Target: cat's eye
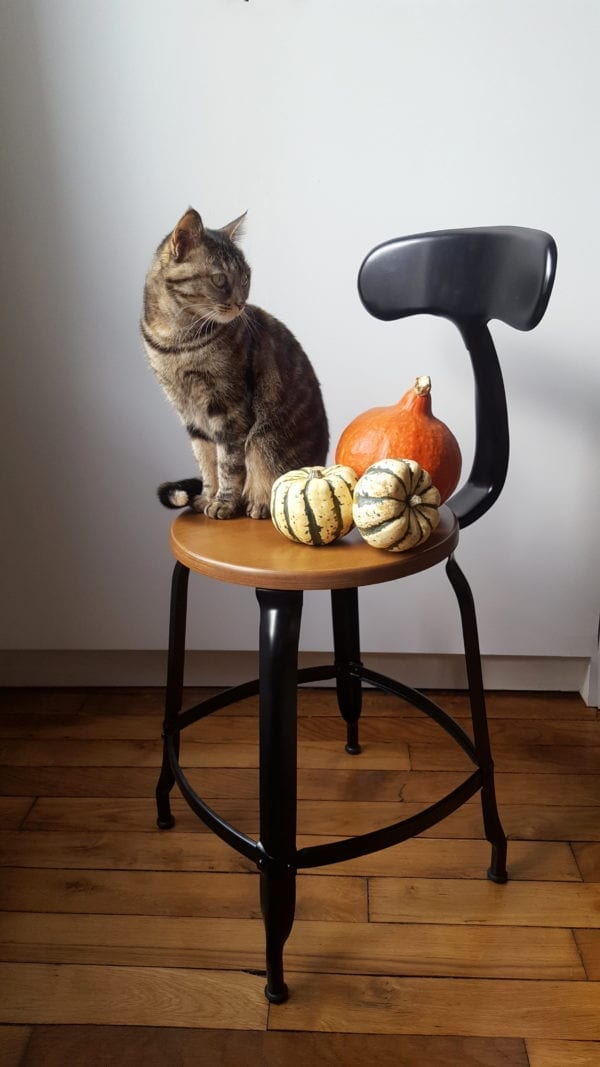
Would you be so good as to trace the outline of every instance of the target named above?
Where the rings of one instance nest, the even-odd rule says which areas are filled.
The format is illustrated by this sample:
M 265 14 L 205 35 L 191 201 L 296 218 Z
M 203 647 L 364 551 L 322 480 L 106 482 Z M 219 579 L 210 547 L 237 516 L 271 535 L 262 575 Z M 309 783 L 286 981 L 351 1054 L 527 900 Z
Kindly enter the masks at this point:
M 217 288 L 222 289 L 225 287 L 227 279 L 225 274 L 221 273 L 216 274 L 212 275 L 212 280 L 214 284 Z

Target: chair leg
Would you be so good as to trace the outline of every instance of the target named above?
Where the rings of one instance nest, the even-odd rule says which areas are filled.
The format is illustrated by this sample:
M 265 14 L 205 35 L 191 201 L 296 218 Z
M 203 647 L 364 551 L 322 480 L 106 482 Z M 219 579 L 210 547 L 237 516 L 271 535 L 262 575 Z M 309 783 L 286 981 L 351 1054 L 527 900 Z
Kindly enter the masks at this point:
M 494 771 L 487 720 L 476 617 L 473 596 L 466 578 L 454 559 L 451 555 L 447 562 L 446 571 L 457 598 L 461 617 L 475 746 L 482 775 L 482 785 L 481 796 L 485 837 L 492 846 L 492 859 L 487 874 L 492 881 L 502 883 L 507 881 L 506 859 L 507 841 L 498 813 L 494 781 Z
M 175 782 L 167 751 L 167 737 L 169 729 L 175 726 L 182 704 L 185 648 L 187 593 L 189 569 L 177 561 L 173 573 L 171 591 L 168 660 L 165 702 L 165 715 L 163 729 L 163 761 L 159 779 L 156 788 L 157 824 L 160 829 L 170 829 L 175 821 L 171 811 L 170 794 Z M 178 757 L 180 736 L 176 734 L 174 738 L 175 749 Z
M 336 665 L 336 684 L 338 705 L 347 727 L 347 742 L 345 748 L 349 754 L 354 755 L 361 753 L 358 734 L 358 726 L 362 705 L 361 679 L 350 673 L 350 666 L 360 664 L 360 654 L 358 592 L 356 588 L 331 590 L 335 667 Z
M 297 660 L 303 592 L 258 589 L 257 594 L 260 610 L 260 844 L 264 856 L 258 863 L 261 877 L 261 904 L 266 936 L 266 997 L 270 1002 L 281 1003 L 289 997 L 283 970 L 283 947 L 291 931 L 295 914 L 297 759 Z

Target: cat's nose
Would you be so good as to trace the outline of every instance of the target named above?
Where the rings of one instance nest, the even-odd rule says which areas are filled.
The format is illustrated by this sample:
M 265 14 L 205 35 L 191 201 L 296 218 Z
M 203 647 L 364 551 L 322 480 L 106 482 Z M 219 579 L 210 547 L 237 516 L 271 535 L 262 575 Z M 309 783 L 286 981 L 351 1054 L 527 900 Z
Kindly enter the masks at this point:
M 241 311 L 244 309 L 245 305 L 245 301 L 241 301 L 243 302 L 236 302 L 236 304 L 237 308 Z

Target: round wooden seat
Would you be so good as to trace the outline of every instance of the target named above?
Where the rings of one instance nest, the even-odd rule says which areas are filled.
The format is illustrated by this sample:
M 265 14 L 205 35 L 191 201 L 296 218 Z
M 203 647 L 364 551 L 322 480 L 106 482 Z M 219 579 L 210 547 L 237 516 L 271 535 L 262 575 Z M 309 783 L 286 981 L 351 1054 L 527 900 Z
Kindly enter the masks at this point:
M 319 548 L 295 543 L 284 538 L 269 521 L 259 521 L 246 518 L 219 521 L 191 512 L 183 512 L 173 523 L 171 529 L 171 549 L 176 559 L 191 570 L 225 582 L 260 588 L 292 590 L 342 589 L 375 584 L 398 578 L 424 570 L 447 558 L 454 550 L 458 541 L 459 529 L 457 520 L 449 508 L 441 506 L 439 526 L 421 547 L 399 553 L 378 550 L 367 545 L 356 530 L 341 540 Z

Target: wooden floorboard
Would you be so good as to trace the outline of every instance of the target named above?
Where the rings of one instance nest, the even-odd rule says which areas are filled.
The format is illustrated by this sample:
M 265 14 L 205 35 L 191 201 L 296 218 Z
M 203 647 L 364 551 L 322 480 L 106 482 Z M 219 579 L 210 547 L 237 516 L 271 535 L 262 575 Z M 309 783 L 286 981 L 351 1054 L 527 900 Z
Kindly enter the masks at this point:
M 120 870 L 255 872 L 254 864 L 213 835 L 175 827 L 172 831 L 153 835 L 152 848 L 148 848 L 148 832 L 111 830 L 95 831 L 0 831 L 0 866 L 11 867 L 99 869 Z M 483 840 L 438 839 L 419 837 L 366 857 L 361 857 L 338 864 L 309 869 L 310 876 L 337 877 L 351 875 L 366 877 L 380 875 L 400 877 L 480 879 L 489 861 L 489 845 Z M 572 846 L 566 842 L 534 842 L 514 840 L 511 844 L 511 880 L 573 882 L 599 880 L 582 874 L 589 869 L 583 862 L 580 871 Z M 298 847 L 308 847 L 333 839 L 325 835 L 298 835 Z
M 43 879 L 35 869 L 5 868 L 0 886 L 0 907 L 6 911 L 23 910 L 53 912 L 87 912 L 113 914 L 180 915 L 210 917 L 260 917 L 257 874 L 235 874 L 143 871 L 45 870 Z M 367 920 L 367 879 L 345 877 L 328 879 L 300 875 L 297 880 L 297 918 L 358 922 Z
M 12 796 L 0 797 L 0 823 L 4 829 L 18 829 L 22 824 L 28 813 L 35 801 L 35 796 L 28 795 L 23 797 L 19 796 Z
M 593 842 L 581 843 L 577 842 L 572 846 L 575 859 L 582 876 L 585 881 L 600 882 L 600 842 Z
M 439 923 L 379 923 L 375 922 L 305 921 L 297 919 L 286 947 L 286 964 L 293 970 L 333 973 L 546 979 L 585 981 L 587 976 L 573 931 L 563 928 L 459 926 Z M 264 937 L 261 920 L 138 915 L 16 912 L 0 917 L 0 960 L 11 962 L 71 963 L 260 970 L 263 966 Z
M 21 824 L 22 829 L 49 832 L 82 830 L 88 832 L 108 830 L 155 832 L 155 817 L 151 797 L 110 799 L 91 797 L 41 797 L 30 807 Z M 541 841 L 600 841 L 600 809 L 589 805 L 576 806 L 564 803 L 553 805 L 543 804 L 503 805 L 503 820 L 508 836 L 522 840 Z M 351 836 L 412 815 L 421 810 L 426 805 L 406 802 L 298 801 L 298 833 Z M 426 831 L 424 837 L 435 838 L 481 839 L 482 834 L 481 806 L 475 798 L 447 819 Z M 258 830 L 258 800 L 227 797 L 219 801 L 218 812 L 245 833 L 256 834 Z M 187 831 L 208 832 L 180 797 L 173 802 L 173 812 L 179 828 Z
M 296 923 L 285 950 L 290 1001 L 270 1007 L 264 999 L 264 937 L 255 866 L 209 833 L 179 796 L 174 797 L 175 828 L 167 833 L 156 830 L 153 793 L 161 758 L 162 690 L 65 690 L 3 690 L 0 697 L 0 1067 L 84 1067 L 101 1062 L 147 1067 L 212 1063 L 216 1067 L 357 1064 L 369 1057 L 386 1067 L 571 1067 L 600 1065 L 600 719 L 573 694 L 489 694 L 488 703 L 499 803 L 509 842 L 509 884 L 498 887 L 485 878 L 489 856 L 478 797 L 419 837 L 373 856 L 299 873 Z M 469 760 L 440 729 L 410 705 L 375 691 L 365 693 L 361 756 L 348 757 L 333 689 L 308 689 L 299 696 L 299 845 L 304 847 L 369 830 L 416 813 L 458 785 L 469 773 Z M 184 736 L 182 763 L 200 794 L 243 831 L 255 836 L 258 828 L 257 698 L 251 698 L 196 725 Z M 468 705 L 465 693 L 431 694 L 468 731 Z M 187 690 L 186 704 L 200 700 L 207 691 Z
M 600 926 L 600 894 L 596 884 L 534 883 L 513 883 L 510 893 L 504 892 L 504 886 L 485 881 L 379 878 L 369 880 L 369 916 L 371 921 L 398 922 L 427 921 L 427 916 L 435 914 L 437 923 L 451 923 L 458 907 L 468 916 L 470 922 L 500 926 L 504 925 L 593 927 Z
M 0 1025 L 0 1067 L 19 1067 L 29 1043 L 32 1031 L 31 1026 Z
M 598 1044 L 594 1042 L 578 1041 L 556 1041 L 540 1039 L 534 1039 L 526 1041 L 526 1050 L 528 1055 L 530 1067 L 597 1067 L 600 1061 Z
M 591 980 L 600 981 L 600 930 L 596 929 L 582 929 L 574 932 L 575 937 L 580 951 L 582 961 L 586 970 L 587 975 Z
M 431 803 L 458 786 L 465 776 L 464 772 L 435 772 L 372 768 L 363 765 L 350 769 L 300 767 L 298 778 L 298 797 L 303 800 L 401 801 Z M 600 807 L 600 775 L 500 773 L 496 777 L 498 800 L 502 804 L 528 803 L 552 805 L 562 801 L 563 791 L 568 791 L 570 805 L 587 805 Z M 257 770 L 253 768 L 202 767 L 201 773 L 194 776 L 205 798 L 213 800 L 234 796 L 238 798 L 256 798 Z M 62 786 L 62 795 L 80 795 L 85 784 L 89 795 L 89 774 L 59 762 L 69 757 L 69 752 L 62 752 L 56 765 L 64 768 L 60 784 L 56 780 L 56 775 L 44 775 L 41 782 L 38 775 L 43 763 L 27 765 L 29 774 L 25 782 L 27 795 L 37 786 L 38 796 L 44 780 Z M 111 766 L 113 754 L 101 750 L 85 753 L 87 760 L 85 766 L 95 768 L 94 781 L 96 787 L 100 779 L 97 772 L 130 766 L 136 755 L 135 750 L 119 752 L 117 756 L 119 762 Z M 135 781 L 139 790 L 129 796 L 151 796 L 160 762 L 157 756 L 155 768 L 139 768 Z M 113 795 L 119 796 L 123 786 L 123 773 L 102 776 L 103 788 L 100 795 L 108 795 L 106 785 L 112 781 Z M 188 770 L 194 766 L 186 753 L 185 759 Z M 322 758 L 323 764 L 327 759 L 327 752 Z M 89 747 L 100 744 L 93 741 Z
M 160 1016 L 168 1026 L 220 1028 L 224 1026 L 244 1030 L 265 1028 L 268 1007 L 263 994 L 264 979 L 241 972 L 171 968 L 158 968 L 2 963 L 0 967 L 0 986 L 3 990 L 0 1006 L 0 1021 L 39 1023 L 152 1026 Z
M 435 1033 L 463 1035 L 467 1029 L 471 1036 L 493 1036 L 600 1041 L 600 982 L 576 982 L 419 978 L 308 974 L 289 975 L 296 993 L 279 1011 L 269 1010 L 269 1027 L 274 1029 L 401 1034 L 418 1032 L 426 1021 Z
M 36 737 L 3 738 L 0 744 L 0 760 L 5 763 L 4 752 L 10 752 L 12 762 L 46 762 L 45 753 L 67 751 L 73 759 L 77 758 L 77 743 L 86 740 L 131 739 L 131 733 L 135 730 L 133 742 L 137 760 L 149 760 L 156 747 L 156 735 L 151 732 L 160 716 L 144 717 L 143 724 L 136 724 L 136 716 L 125 722 L 106 720 L 100 715 L 95 719 L 94 730 L 90 738 L 89 725 L 82 714 L 84 733 L 77 724 L 65 730 L 61 728 L 55 738 L 62 743 L 52 745 L 52 738 L 43 737 L 44 744 Z M 555 721 L 490 719 L 489 725 L 492 742 L 499 749 L 527 746 L 546 747 L 600 747 L 596 720 Z M 439 727 L 428 717 L 366 716 L 361 725 L 361 736 L 364 742 L 398 742 L 434 745 L 442 751 L 453 748 L 454 742 L 439 731 Z M 258 735 L 258 721 L 256 716 L 223 716 L 217 714 L 190 728 L 188 743 L 191 747 L 200 740 L 213 743 L 228 742 L 256 743 Z M 322 741 L 341 742 L 343 738 L 343 724 L 338 716 L 305 716 L 298 721 L 298 736 L 300 741 Z M 468 725 L 468 717 L 457 721 Z
M 128 1067 L 163 1067 L 168 1064 L 184 1067 L 307 1067 L 364 1067 L 365 1058 L 382 1067 L 447 1067 L 458 1063 L 463 1067 L 529 1067 L 524 1042 L 519 1040 L 416 1036 L 399 1036 L 306 1033 L 302 1035 L 271 1031 L 261 1032 L 252 1031 L 168 1029 L 164 1027 L 40 1026 L 35 1028 L 27 1053 L 20 1067 L 62 1067 L 66 1064 L 74 1064 L 78 1067 L 98 1067 L 97 1048 L 102 1048 L 105 1063 Z
M 494 744 L 494 761 L 499 772 L 569 774 L 600 774 L 600 749 L 597 745 L 586 747 L 582 745 L 545 745 L 524 743 L 515 739 L 513 744 L 504 742 Z M 410 763 L 413 770 L 444 771 L 463 768 L 465 764 L 464 752 L 456 748 L 439 747 L 434 744 L 414 742 L 409 747 Z

